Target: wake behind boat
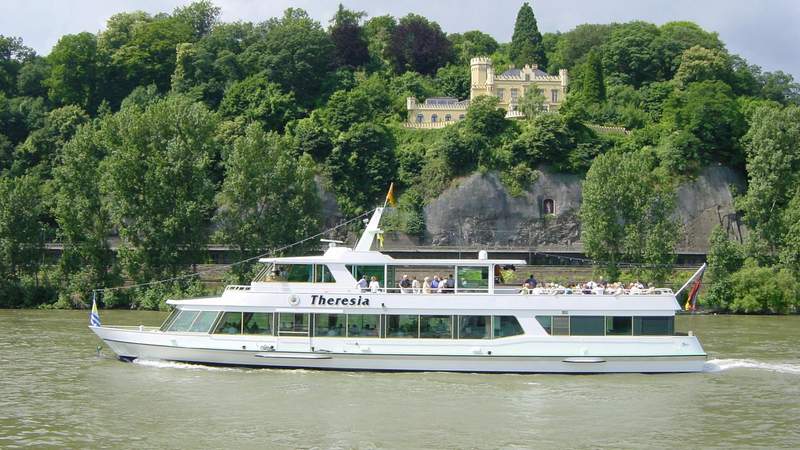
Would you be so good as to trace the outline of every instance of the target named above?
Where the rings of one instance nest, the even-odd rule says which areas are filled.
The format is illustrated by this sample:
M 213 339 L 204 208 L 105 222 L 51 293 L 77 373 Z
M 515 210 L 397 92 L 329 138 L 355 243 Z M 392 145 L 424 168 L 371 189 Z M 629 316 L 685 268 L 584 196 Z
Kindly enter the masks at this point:
M 384 208 L 377 208 L 355 248 L 337 246 L 335 242 L 320 256 L 264 258 L 265 267 L 249 285 L 230 285 L 220 297 L 167 301 L 174 309 L 160 328 L 90 325 L 91 329 L 123 360 L 154 359 L 192 363 L 265 367 L 390 371 L 508 372 L 527 373 L 700 372 L 707 356 L 695 336 L 674 333 L 674 316 L 680 307 L 671 289 L 601 291 L 596 293 L 575 292 L 561 288 L 527 290 L 501 284 L 500 268 L 525 264 L 524 260 L 490 259 L 483 250 L 477 259 L 428 260 L 424 259 L 396 259 L 371 249 L 375 237 L 382 232 L 378 226 Z

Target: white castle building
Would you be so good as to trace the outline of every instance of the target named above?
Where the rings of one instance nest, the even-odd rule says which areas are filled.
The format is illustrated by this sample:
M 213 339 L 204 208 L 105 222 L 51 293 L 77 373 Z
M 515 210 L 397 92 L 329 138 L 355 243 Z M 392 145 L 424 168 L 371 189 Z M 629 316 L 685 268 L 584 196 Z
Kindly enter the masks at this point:
M 429 98 L 420 104 L 415 97 L 407 97 L 408 122 L 405 126 L 413 128 L 440 128 L 465 118 L 466 112 L 471 99 L 484 95 L 495 95 L 499 100 L 499 106 L 507 111 L 506 117 L 511 118 L 524 116 L 517 109 L 518 102 L 528 92 L 535 88 L 544 98 L 543 108 L 548 111 L 557 111 L 565 97 L 569 80 L 567 70 L 562 68 L 557 76 L 551 75 L 538 68 L 536 64 L 526 65 L 522 68 L 511 68 L 496 76 L 490 57 L 477 57 L 471 59 L 471 77 L 470 100 L 459 100 L 451 97 L 439 97 Z

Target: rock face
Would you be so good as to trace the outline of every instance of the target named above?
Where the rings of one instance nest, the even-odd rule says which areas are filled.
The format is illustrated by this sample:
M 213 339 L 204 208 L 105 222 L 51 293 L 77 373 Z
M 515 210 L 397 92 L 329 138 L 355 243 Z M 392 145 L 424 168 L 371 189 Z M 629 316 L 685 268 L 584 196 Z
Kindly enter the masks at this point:
M 420 245 L 449 248 L 534 248 L 550 251 L 581 251 L 579 211 L 582 198 L 581 191 L 582 179 L 575 175 L 552 173 L 545 170 L 531 186 L 519 196 L 512 196 L 495 173 L 474 173 L 460 180 L 425 207 L 426 236 Z M 731 169 L 721 166 L 713 166 L 707 168 L 695 179 L 681 185 L 676 193 L 678 198 L 676 212 L 683 226 L 683 233 L 678 245 L 679 252 L 703 253 L 707 251 L 709 236 L 714 226 L 723 225 L 733 237 L 741 238 L 744 232 L 734 211 L 731 185 L 741 189 L 745 185 L 742 177 Z M 401 239 L 392 243 L 401 246 L 408 242 Z
M 426 243 L 433 246 L 446 247 L 468 247 L 480 245 L 496 248 L 523 247 L 531 246 L 575 250 L 580 233 L 577 215 L 581 201 L 581 178 L 575 175 L 555 174 L 543 171 L 533 185 L 519 196 L 512 196 L 495 173 L 475 173 L 460 180 L 457 185 L 447 190 L 425 207 L 424 213 L 427 230 Z
M 722 166 L 709 166 L 696 179 L 678 186 L 676 212 L 680 218 L 683 228 L 682 238 L 678 243 L 678 251 L 706 253 L 708 249 L 708 243 L 710 235 L 715 226 L 719 225 L 726 229 L 731 237 L 741 242 L 746 232 L 733 206 L 733 194 L 732 187 L 740 192 L 744 192 L 745 184 L 743 177 L 728 167 Z

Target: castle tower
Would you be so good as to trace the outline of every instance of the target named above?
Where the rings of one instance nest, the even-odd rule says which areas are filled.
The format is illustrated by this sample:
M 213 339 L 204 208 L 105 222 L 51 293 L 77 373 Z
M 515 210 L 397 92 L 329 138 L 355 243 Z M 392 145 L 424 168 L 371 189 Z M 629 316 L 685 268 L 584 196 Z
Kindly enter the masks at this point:
M 470 100 L 480 95 L 487 95 L 491 93 L 494 82 L 494 71 L 492 65 L 491 59 L 487 57 L 476 57 L 471 59 L 470 63 L 471 69 L 471 83 Z

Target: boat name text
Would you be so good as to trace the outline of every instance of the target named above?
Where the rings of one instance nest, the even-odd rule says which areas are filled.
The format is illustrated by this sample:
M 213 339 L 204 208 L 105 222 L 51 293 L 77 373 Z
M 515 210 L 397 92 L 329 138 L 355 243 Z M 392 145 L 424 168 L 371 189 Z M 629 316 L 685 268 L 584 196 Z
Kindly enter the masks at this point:
M 311 303 L 313 305 L 320 305 L 363 306 L 369 306 L 369 298 L 364 298 L 361 296 L 349 298 L 341 298 L 325 297 L 322 295 L 311 295 L 312 300 Z

